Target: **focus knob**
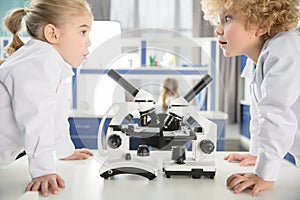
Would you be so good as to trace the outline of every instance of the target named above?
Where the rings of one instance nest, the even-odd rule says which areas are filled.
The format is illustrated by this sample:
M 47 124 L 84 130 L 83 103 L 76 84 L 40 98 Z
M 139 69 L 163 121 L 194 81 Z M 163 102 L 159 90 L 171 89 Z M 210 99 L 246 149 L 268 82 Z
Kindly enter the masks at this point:
M 209 154 L 213 152 L 215 147 L 214 143 L 210 140 L 206 139 L 204 140 L 202 140 L 199 145 L 200 145 L 200 149 L 206 154 Z
M 140 156 L 149 156 L 150 155 L 150 151 L 148 146 L 146 145 L 139 145 L 137 151 L 137 155 Z
M 108 139 L 108 146 L 113 149 L 115 149 L 119 147 L 122 143 L 122 140 L 120 136 L 115 134 L 111 135 L 110 135 Z

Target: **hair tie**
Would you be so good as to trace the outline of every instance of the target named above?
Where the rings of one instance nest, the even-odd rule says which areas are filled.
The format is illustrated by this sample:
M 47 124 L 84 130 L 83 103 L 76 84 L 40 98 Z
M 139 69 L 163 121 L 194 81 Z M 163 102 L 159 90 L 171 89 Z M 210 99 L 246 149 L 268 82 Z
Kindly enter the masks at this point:
M 23 11 L 23 15 L 25 16 L 29 11 L 29 9 L 28 8 L 24 8 Z

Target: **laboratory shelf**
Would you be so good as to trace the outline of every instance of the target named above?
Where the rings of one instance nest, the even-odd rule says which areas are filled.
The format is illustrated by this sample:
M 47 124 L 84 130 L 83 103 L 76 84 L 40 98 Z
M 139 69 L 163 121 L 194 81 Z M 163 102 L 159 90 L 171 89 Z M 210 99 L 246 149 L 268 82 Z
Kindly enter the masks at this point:
M 144 67 L 129 69 L 116 69 L 116 70 L 119 74 L 136 75 L 185 75 L 203 75 L 207 73 L 208 71 L 206 67 L 202 67 L 190 67 L 182 68 L 184 67 L 179 68 L 163 69 L 159 67 Z M 81 69 L 80 72 L 82 74 L 107 74 L 110 69 Z

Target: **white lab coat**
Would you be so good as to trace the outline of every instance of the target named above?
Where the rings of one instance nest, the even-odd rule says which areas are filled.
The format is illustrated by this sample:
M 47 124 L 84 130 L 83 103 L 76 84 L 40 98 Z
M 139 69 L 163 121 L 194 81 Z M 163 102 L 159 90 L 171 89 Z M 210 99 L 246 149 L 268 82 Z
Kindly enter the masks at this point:
M 7 165 L 15 160 L 18 153 L 25 149 L 29 159 L 29 168 L 32 178 L 55 172 L 53 152 L 55 151 L 58 158 L 64 158 L 74 153 L 74 146 L 70 138 L 68 121 L 67 98 L 68 93 L 65 78 L 73 75 L 73 73 L 68 65 L 53 47 L 47 43 L 33 39 L 10 56 L 0 67 L 0 167 Z
M 250 127 L 251 138 L 250 143 L 250 153 L 258 157 L 256 164 L 254 173 L 265 180 L 274 181 L 278 178 L 282 159 L 288 151 L 295 156 L 297 165 L 299 165 L 300 151 L 300 81 L 299 77 L 300 71 L 300 38 L 295 32 L 283 32 L 278 34 L 273 38 L 267 41 L 263 47 L 257 63 L 256 71 L 254 68 L 254 63 L 248 58 L 246 66 L 242 74 L 243 77 L 248 77 L 251 81 L 250 85 L 251 101 L 250 112 L 251 116 Z

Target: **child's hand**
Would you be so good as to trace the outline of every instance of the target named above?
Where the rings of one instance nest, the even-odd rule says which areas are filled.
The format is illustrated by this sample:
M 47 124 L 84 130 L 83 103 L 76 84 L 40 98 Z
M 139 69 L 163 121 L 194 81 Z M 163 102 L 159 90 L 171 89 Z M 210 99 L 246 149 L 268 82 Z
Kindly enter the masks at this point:
M 227 160 L 229 162 L 233 162 L 235 161 L 240 162 L 240 166 L 248 166 L 255 165 L 257 156 L 253 156 L 249 154 L 241 154 L 233 153 L 231 154 L 230 154 L 224 157 L 224 160 Z
M 230 189 L 234 191 L 234 193 L 238 194 L 245 190 L 246 189 L 251 189 L 252 191 L 251 195 L 253 196 L 257 196 L 260 191 L 263 191 L 272 189 L 274 184 L 274 181 L 265 181 L 256 175 L 252 173 L 237 173 L 232 175 L 227 179 L 227 183 L 226 184 L 229 188 Z
M 76 149 L 72 155 L 68 157 L 61 159 L 62 160 L 82 160 L 86 159 L 91 156 L 93 156 L 93 153 L 87 149 L 83 148 L 84 149 Z
M 63 179 L 57 174 L 50 174 L 46 175 L 34 178 L 27 186 L 26 189 L 26 191 L 41 191 L 41 195 L 46 198 L 49 194 L 49 190 L 52 191 L 53 194 L 57 194 L 58 192 L 58 188 L 63 188 L 65 187 L 65 183 Z

